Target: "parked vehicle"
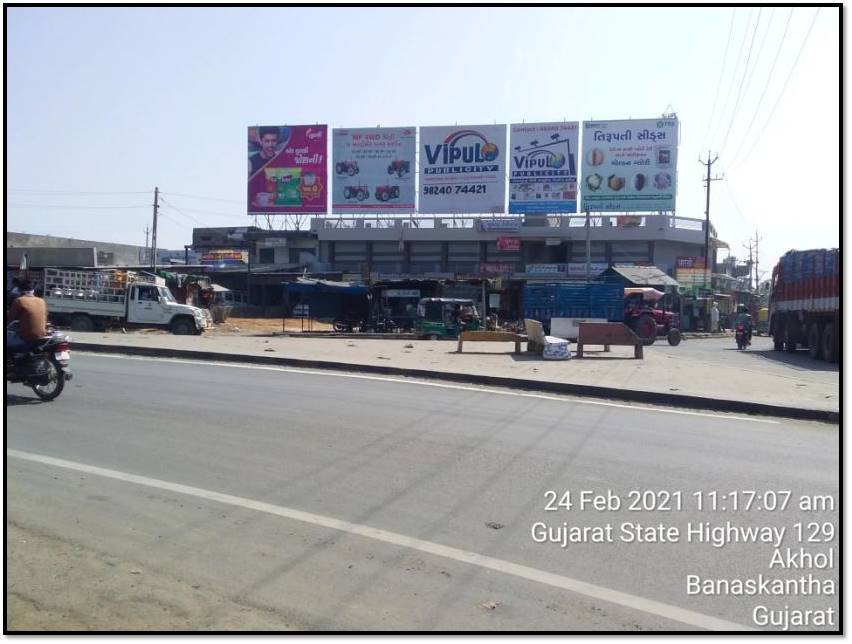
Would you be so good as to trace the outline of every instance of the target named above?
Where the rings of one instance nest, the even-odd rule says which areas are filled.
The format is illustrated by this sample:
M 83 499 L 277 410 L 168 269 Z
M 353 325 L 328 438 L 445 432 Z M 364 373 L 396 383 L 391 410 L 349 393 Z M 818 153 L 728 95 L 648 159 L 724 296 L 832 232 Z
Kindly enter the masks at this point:
M 70 324 L 72 329 L 80 331 L 91 331 L 114 324 L 124 326 L 169 328 L 172 333 L 181 335 L 200 334 L 213 324 L 209 310 L 178 303 L 162 279 L 152 275 L 123 270 L 75 271 L 57 269 L 45 269 L 44 294 L 50 320 L 58 324 Z
M 390 175 L 395 173 L 399 179 L 405 174 L 410 173 L 410 162 L 406 160 L 394 160 L 388 167 L 388 174 Z
M 336 163 L 335 170 L 338 175 L 346 174 L 349 176 L 353 176 L 359 173 L 358 162 L 350 160 L 342 161 Z
M 361 186 L 344 186 L 344 199 L 350 199 L 354 198 L 359 201 L 363 201 L 369 197 L 369 191 L 368 186 L 365 185 Z
M 45 401 L 52 401 L 61 394 L 66 380 L 70 380 L 72 376 L 70 365 L 70 348 L 71 338 L 49 326 L 47 336 L 30 343 L 26 350 L 19 352 L 5 351 L 5 378 L 7 382 L 20 383 L 32 388 L 38 397 Z M 18 324 L 17 320 L 9 326 L 8 330 L 15 330 Z
M 400 187 L 397 185 L 392 186 L 386 185 L 376 186 L 375 193 L 376 199 L 383 202 L 392 199 L 398 199 L 400 196 Z
M 643 287 L 641 288 L 625 288 L 625 309 L 624 322 L 643 340 L 643 344 L 650 345 L 654 343 L 657 337 L 664 336 L 671 346 L 677 346 L 681 340 L 679 314 L 657 307 L 657 303 L 664 297 L 664 293 L 652 288 Z
M 738 350 L 743 350 L 751 344 L 751 329 L 746 327 L 746 325 L 742 323 L 737 323 L 735 330 L 735 338 Z
M 773 339 L 774 350 L 794 352 L 800 346 L 808 348 L 811 358 L 837 362 L 839 357 L 840 335 L 840 272 L 839 249 L 817 249 L 803 251 L 791 250 L 784 255 L 773 269 L 769 305 L 769 332 Z
M 423 298 L 417 304 L 417 317 L 415 323 L 415 331 L 421 338 L 433 340 L 444 338 L 456 338 L 462 330 L 477 330 L 481 328 L 481 323 L 478 311 L 472 300 L 466 299 L 444 298 Z

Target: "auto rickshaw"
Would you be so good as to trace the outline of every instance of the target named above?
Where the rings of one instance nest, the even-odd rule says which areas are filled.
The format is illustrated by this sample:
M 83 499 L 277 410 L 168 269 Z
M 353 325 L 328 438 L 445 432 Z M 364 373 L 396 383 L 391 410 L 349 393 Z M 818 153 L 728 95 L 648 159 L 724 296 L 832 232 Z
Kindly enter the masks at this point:
M 457 338 L 460 332 L 466 330 L 477 330 L 481 328 L 481 322 L 479 314 L 473 301 L 468 299 L 438 298 L 421 298 L 417 306 L 417 317 L 415 323 L 415 331 L 419 337 L 432 340 L 443 338 Z

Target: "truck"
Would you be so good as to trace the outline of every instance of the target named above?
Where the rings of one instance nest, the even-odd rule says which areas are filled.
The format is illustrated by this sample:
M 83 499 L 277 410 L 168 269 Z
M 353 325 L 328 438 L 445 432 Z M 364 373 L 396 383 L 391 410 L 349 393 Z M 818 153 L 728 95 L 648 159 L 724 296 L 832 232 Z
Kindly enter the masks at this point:
M 83 271 L 46 268 L 44 274 L 43 295 L 47 305 L 49 317 L 55 324 L 67 324 L 76 331 L 92 331 L 115 325 L 126 327 L 155 327 L 166 328 L 178 335 L 200 334 L 212 325 L 212 318 L 208 310 L 177 302 L 162 278 L 147 273 L 116 269 Z
M 527 284 L 522 291 L 522 311 L 524 317 L 542 322 L 545 332 L 562 337 L 576 338 L 577 324 L 582 321 L 622 322 L 637 334 L 646 346 L 654 343 L 658 336 L 665 336 L 672 346 L 678 345 L 681 339 L 678 314 L 655 307 L 652 303 L 664 295 L 660 292 L 649 288 L 626 288 L 619 282 L 562 282 L 553 283 Z M 651 291 L 659 297 L 651 297 Z
M 800 346 L 808 349 L 811 358 L 835 362 L 839 360 L 840 310 L 840 265 L 839 248 L 829 249 L 791 250 L 784 254 L 772 271 L 769 302 L 769 330 L 775 351 L 795 352 Z

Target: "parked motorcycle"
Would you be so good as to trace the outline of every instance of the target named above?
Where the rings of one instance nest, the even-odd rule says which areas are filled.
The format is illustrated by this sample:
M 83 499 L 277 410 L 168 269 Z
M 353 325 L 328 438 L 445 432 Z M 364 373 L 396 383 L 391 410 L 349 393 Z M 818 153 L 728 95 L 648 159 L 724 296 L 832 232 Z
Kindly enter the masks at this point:
M 751 330 L 746 328 L 746 324 L 738 323 L 735 330 L 735 337 L 738 350 L 743 350 L 751 344 Z
M 48 335 L 29 343 L 27 347 L 15 352 L 6 351 L 5 368 L 5 377 L 7 382 L 20 383 L 32 388 L 36 395 L 43 401 L 52 401 L 60 395 L 67 380 L 73 378 L 70 366 L 70 348 L 71 338 L 48 325 Z M 7 332 L 16 329 L 18 323 L 14 322 L 7 328 Z

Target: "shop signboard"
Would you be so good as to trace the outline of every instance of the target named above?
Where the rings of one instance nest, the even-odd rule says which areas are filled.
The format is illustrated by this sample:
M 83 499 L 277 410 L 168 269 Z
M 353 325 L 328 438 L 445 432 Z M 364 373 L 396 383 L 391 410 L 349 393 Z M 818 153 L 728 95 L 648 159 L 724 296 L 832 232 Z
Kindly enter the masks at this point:
M 675 264 L 676 268 L 690 269 L 697 268 L 705 268 L 705 257 L 677 256 Z
M 249 214 L 323 213 L 327 212 L 327 125 L 300 126 L 257 126 L 248 128 L 248 181 L 247 210 Z
M 498 231 L 503 232 L 516 232 L 520 230 L 521 220 L 517 218 L 494 218 L 490 219 L 479 219 L 479 227 L 481 231 L 486 232 Z
M 337 214 L 354 214 L 366 212 L 399 213 L 413 213 L 415 209 L 415 158 L 416 148 L 414 127 L 390 128 L 333 129 L 332 134 L 332 170 L 333 174 L 332 199 L 332 213 Z
M 577 212 L 577 168 L 576 157 L 578 149 L 579 122 L 566 122 L 514 124 L 510 125 L 510 150 L 509 163 L 510 167 L 509 212 L 514 214 L 573 213 Z
M 420 128 L 420 169 L 419 212 L 424 214 L 491 213 L 501 213 L 505 211 L 506 125 L 483 125 L 479 126 L 444 126 Z
M 562 244 L 563 240 L 559 238 L 546 238 L 545 241 L 546 246 L 558 246 Z
M 420 298 L 420 289 L 385 289 L 383 292 L 384 297 L 389 298 Z
M 213 249 L 202 252 L 200 262 L 202 265 L 215 266 L 245 266 L 248 262 L 248 251 L 240 249 Z
M 516 264 L 511 262 L 484 262 L 479 264 L 479 272 L 482 274 L 506 274 L 514 272 Z
M 563 275 L 567 274 L 567 264 L 563 263 L 551 263 L 549 264 L 527 264 L 525 273 L 530 274 L 555 275 Z
M 586 262 L 573 262 L 567 264 L 568 272 L 568 277 L 586 277 Z M 608 269 L 609 265 L 605 262 L 590 262 L 589 267 L 591 277 L 596 277 Z
M 509 237 L 503 236 L 497 238 L 496 243 L 498 250 L 505 251 L 520 251 L 520 239 L 516 237 Z
M 643 212 L 675 210 L 678 131 L 678 120 L 669 118 L 653 119 L 604 121 L 583 122 L 581 177 L 582 210 L 592 212 Z

